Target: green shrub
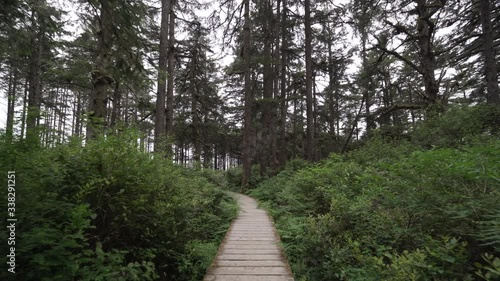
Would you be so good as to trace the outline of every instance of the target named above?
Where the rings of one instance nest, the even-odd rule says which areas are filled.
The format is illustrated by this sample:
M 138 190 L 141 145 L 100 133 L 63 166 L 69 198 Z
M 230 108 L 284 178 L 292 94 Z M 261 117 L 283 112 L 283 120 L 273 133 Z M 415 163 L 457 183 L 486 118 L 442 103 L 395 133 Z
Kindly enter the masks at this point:
M 242 174 L 243 172 L 241 167 L 235 167 L 237 168 L 232 168 L 227 170 L 226 173 L 226 177 L 228 185 L 227 188 L 232 191 L 241 191 Z
M 196 271 L 198 278 L 206 268 L 207 262 L 199 264 L 196 259 L 202 256 L 205 261 L 215 255 L 212 251 L 202 255 L 193 250 L 193 241 L 199 241 L 200 245 L 219 244 L 237 211 L 234 200 L 207 180 L 200 171 L 190 170 L 175 166 L 168 160 L 140 152 L 136 147 L 137 134 L 129 132 L 89 142 L 83 147 L 77 142 L 48 149 L 27 149 L 17 144 L 12 148 L 5 145 L 0 148 L 0 156 L 5 151 L 16 151 L 13 157 L 0 159 L 3 169 L 16 170 L 17 214 L 19 220 L 17 257 L 16 261 L 21 267 L 15 277 L 21 280 L 156 280 L 162 275 L 170 280 L 196 280 L 183 267 L 187 259 L 198 263 Z M 5 271 L 0 274 L 0 279 L 5 280 Z M 7 232 L 2 228 L 1 233 L 4 238 Z M 4 243 L 1 251 L 6 252 Z
M 243 172 L 242 167 L 236 167 L 226 171 L 226 177 L 228 184 L 228 190 L 239 192 L 242 191 L 241 187 Z M 252 165 L 251 169 L 251 173 L 250 177 L 248 181 L 248 185 L 247 190 L 251 190 L 258 186 L 258 184 L 265 180 L 268 176 L 261 176 L 260 171 L 259 165 Z
M 494 259 L 483 260 L 482 255 L 493 252 L 498 255 L 497 212 L 500 199 L 500 182 L 498 178 L 500 170 L 500 141 L 492 141 L 451 149 L 419 150 L 405 142 L 400 146 L 375 140 L 364 149 L 342 156 L 334 155 L 322 163 L 296 170 L 286 169 L 277 176 L 262 183 L 250 193 L 271 210 L 294 273 L 304 280 L 474 280 L 480 278 L 479 274 L 495 276 Z
M 226 175 L 225 171 L 220 170 L 204 169 L 200 171 L 200 173 L 203 177 L 207 178 L 208 181 L 214 185 L 222 189 L 228 189 L 228 185 L 229 185 Z
M 185 280 L 190 280 L 194 281 L 198 280 L 202 280 L 205 274 L 206 270 L 211 264 L 213 259 L 216 255 L 218 250 L 219 244 L 212 242 L 208 243 L 196 240 L 194 240 L 189 242 L 187 246 L 187 250 L 180 260 L 180 264 L 179 269 L 182 274 L 188 278 Z
M 489 253 L 486 253 L 481 256 L 486 263 L 486 264 L 477 263 L 475 264 L 478 269 L 475 274 L 480 277 L 484 280 L 490 281 L 494 280 L 498 280 L 500 277 L 500 258 L 493 255 Z
M 500 133 L 500 108 L 485 104 L 474 106 L 453 107 L 441 115 L 430 118 L 424 121 L 414 130 L 410 134 L 412 141 L 416 144 L 426 148 L 437 147 L 435 148 L 456 147 L 461 145 L 470 144 L 475 141 L 483 141 L 494 137 L 498 137 Z

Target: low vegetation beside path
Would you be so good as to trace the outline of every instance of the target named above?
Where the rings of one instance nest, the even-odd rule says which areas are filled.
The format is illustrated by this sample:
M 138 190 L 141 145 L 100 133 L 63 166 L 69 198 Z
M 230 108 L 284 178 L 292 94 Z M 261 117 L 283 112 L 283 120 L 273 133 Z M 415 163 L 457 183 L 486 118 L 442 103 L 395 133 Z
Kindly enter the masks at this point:
M 274 218 L 289 260 L 298 280 L 496 280 L 500 277 L 500 141 L 494 135 L 482 133 L 464 142 L 465 134 L 458 134 L 456 139 L 449 137 L 444 128 L 439 136 L 427 134 L 426 141 L 440 136 L 443 146 L 429 149 L 419 143 L 418 130 L 412 135 L 412 141 L 372 139 L 360 149 L 344 155 L 333 154 L 330 158 L 314 165 L 300 160 L 290 162 L 285 170 L 260 184 L 249 193 L 270 210 Z M 440 123 L 453 132 L 453 126 L 461 130 L 466 129 L 463 124 L 474 121 L 466 118 L 455 124 L 449 120 L 450 116 L 445 116 Z M 433 125 L 422 125 L 419 130 L 429 130 Z
M 173 165 L 170 160 L 151 157 L 137 149 L 137 136 L 132 133 L 125 133 L 117 137 L 112 136 L 89 142 L 84 148 L 77 142 L 48 149 L 28 148 L 19 143 L 11 146 L 0 144 L 0 162 L 3 170 L 16 170 L 17 212 L 18 224 L 16 246 L 16 280 L 57 281 L 135 280 L 139 281 L 156 280 L 201 280 L 217 251 L 220 242 L 237 210 L 234 200 L 205 178 L 199 171 L 186 169 Z M 0 273 L 0 280 L 8 280 L 7 271 Z M 2 253 L 7 253 L 7 243 L 2 243 Z M 6 229 L 2 228 L 2 237 L 6 237 Z

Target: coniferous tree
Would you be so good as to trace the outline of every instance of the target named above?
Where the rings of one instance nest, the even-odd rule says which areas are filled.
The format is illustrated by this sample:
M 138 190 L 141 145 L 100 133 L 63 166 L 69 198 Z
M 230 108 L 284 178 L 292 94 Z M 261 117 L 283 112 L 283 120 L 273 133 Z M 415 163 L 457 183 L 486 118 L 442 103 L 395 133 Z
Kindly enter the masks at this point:
M 252 118 L 253 96 L 251 82 L 250 55 L 251 41 L 250 35 L 251 30 L 250 13 L 250 0 L 244 0 L 244 16 L 243 39 L 243 47 L 242 45 L 243 54 L 244 87 L 244 107 L 245 105 L 244 113 L 243 136 L 243 146 L 242 161 L 243 167 L 242 184 L 242 188 L 246 188 L 251 174 L 251 160 L 252 154 L 251 149 L 252 127 Z
M 167 67 L 167 71 L 168 75 L 167 77 L 166 110 L 165 132 L 168 137 L 169 133 L 170 135 L 173 128 L 174 110 L 174 78 L 175 74 L 174 72 L 175 38 L 175 19 L 176 21 L 175 8 L 176 3 L 174 0 L 170 0 L 169 11 L 168 40 Z M 170 153 L 171 148 L 167 146 L 167 153 Z
M 304 7 L 305 12 L 304 21 L 305 45 L 305 59 L 306 75 L 305 79 L 306 87 L 305 85 L 306 104 L 307 124 L 306 135 L 305 154 L 305 158 L 311 161 L 315 161 L 314 142 L 314 130 L 313 107 L 313 87 L 312 50 L 312 41 L 311 18 L 311 4 L 310 0 L 304 0 Z
M 161 0 L 161 21 L 159 41 L 159 53 L 157 93 L 156 98 L 155 123 L 155 151 L 159 152 L 163 150 L 162 143 L 165 133 L 166 127 L 165 123 L 166 119 L 165 112 L 167 76 L 168 76 L 167 69 L 168 39 L 169 13 L 171 1 L 169 0 Z
M 491 4 L 489 0 L 479 0 L 479 4 L 482 33 L 482 39 L 484 63 L 484 73 L 486 82 L 487 100 L 490 104 L 500 105 L 500 93 L 498 81 L 498 67 L 497 67 L 494 44 L 495 38 L 495 33 L 493 28 L 493 24 L 491 20 L 491 10 L 495 8 L 495 0 Z

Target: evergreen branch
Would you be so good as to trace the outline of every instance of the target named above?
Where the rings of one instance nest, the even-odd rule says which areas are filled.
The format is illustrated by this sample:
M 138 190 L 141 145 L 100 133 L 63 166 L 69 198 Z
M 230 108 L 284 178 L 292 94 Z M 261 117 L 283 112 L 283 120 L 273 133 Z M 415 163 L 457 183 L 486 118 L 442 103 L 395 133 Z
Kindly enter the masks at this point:
M 424 75 L 424 71 L 418 66 L 415 64 L 409 59 L 403 56 L 397 52 L 393 50 L 390 50 L 382 46 L 379 41 L 379 43 L 374 46 L 384 52 L 392 55 L 399 59 L 422 75 Z M 376 39 L 379 40 L 378 38 Z

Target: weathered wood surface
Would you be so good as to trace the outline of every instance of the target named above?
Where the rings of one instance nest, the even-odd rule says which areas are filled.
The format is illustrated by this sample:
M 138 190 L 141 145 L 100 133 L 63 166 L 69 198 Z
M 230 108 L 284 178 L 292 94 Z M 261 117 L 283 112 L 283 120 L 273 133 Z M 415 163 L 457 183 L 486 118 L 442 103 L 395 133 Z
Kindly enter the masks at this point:
M 271 220 L 265 211 L 257 208 L 257 204 L 255 200 L 247 196 L 239 194 L 234 194 L 240 206 L 240 212 L 237 218 L 233 222 L 224 240 L 219 249 L 218 254 L 205 276 L 204 281 L 294 281 L 289 266 L 278 245 L 279 240 Z

